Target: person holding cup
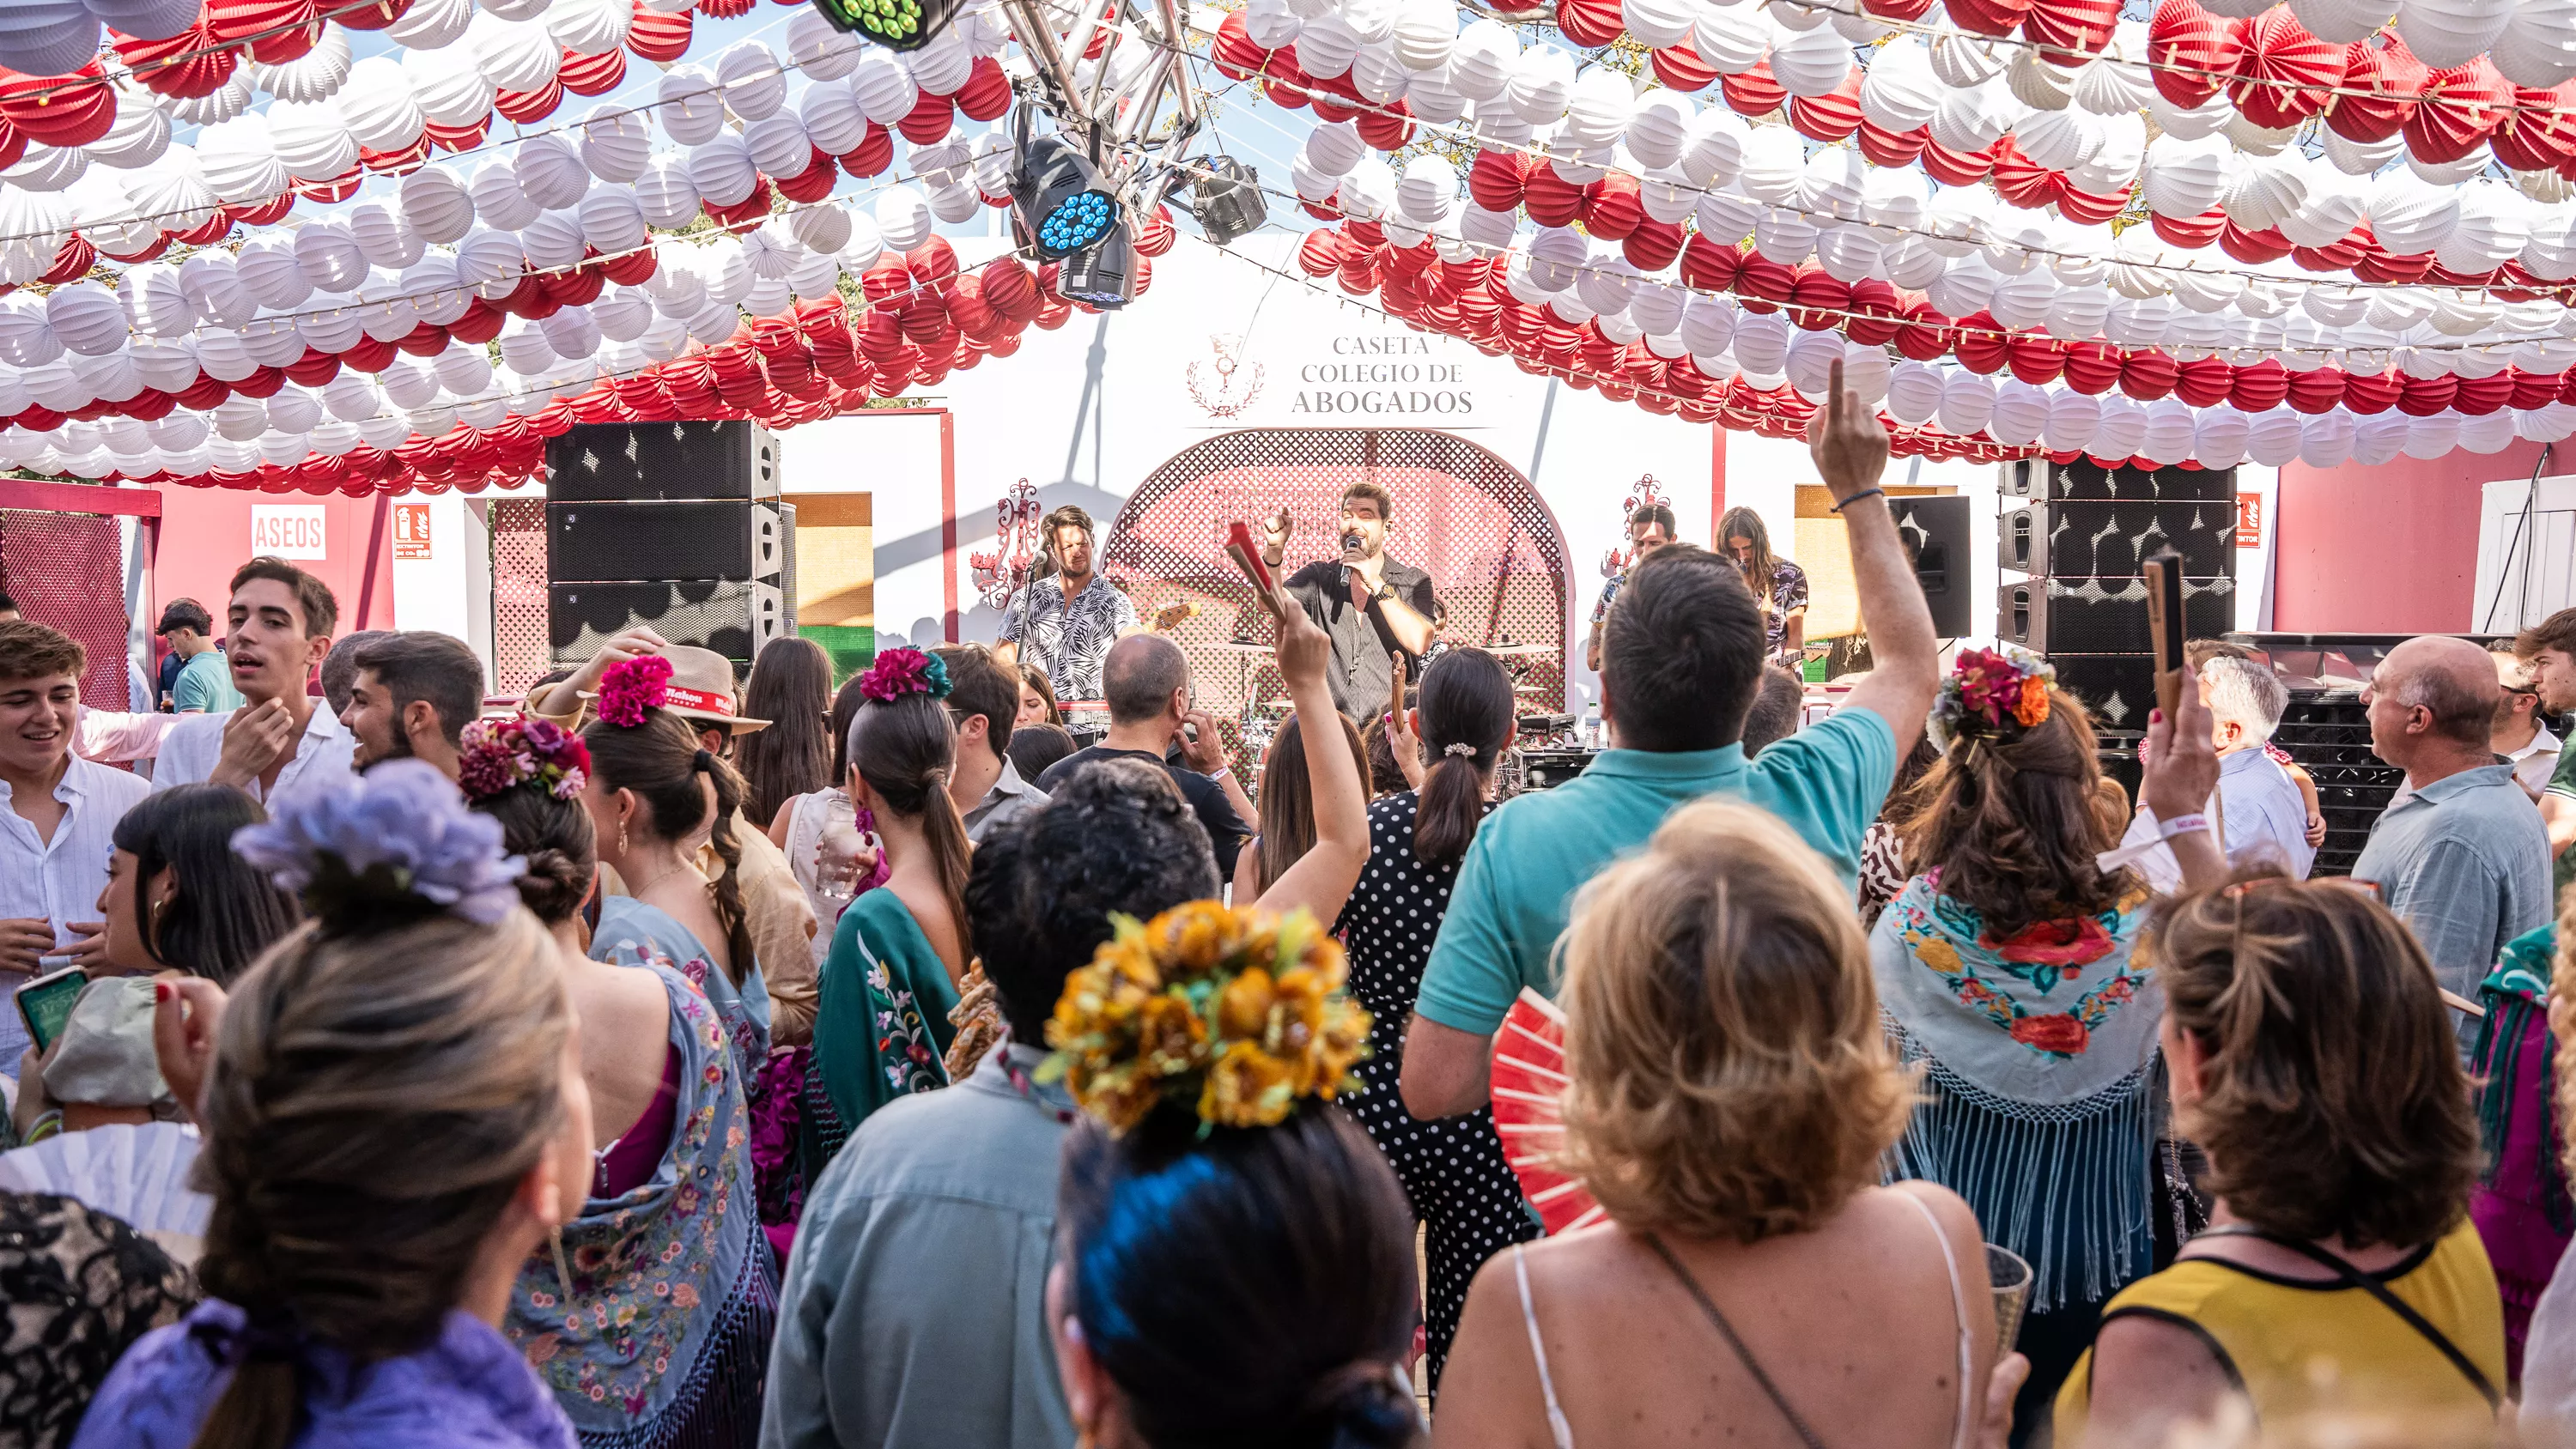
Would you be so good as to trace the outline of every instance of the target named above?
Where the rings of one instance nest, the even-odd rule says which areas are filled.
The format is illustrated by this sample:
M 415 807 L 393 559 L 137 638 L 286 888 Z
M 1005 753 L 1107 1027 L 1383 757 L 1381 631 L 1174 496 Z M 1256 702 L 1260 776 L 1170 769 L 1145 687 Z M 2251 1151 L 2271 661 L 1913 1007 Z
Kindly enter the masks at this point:
M 1902 1133 L 1916 1093 L 1884 1033 L 1865 943 L 1835 869 L 1772 813 L 1741 803 L 1710 799 L 1675 811 L 1640 853 L 1608 867 L 1582 891 L 1565 944 L 1565 1170 L 1592 1189 L 1609 1226 L 1514 1248 L 1488 1261 L 1473 1283 L 1443 1379 L 1435 1445 L 1550 1444 L 1562 1449 L 1711 1442 L 1967 1446 L 2008 1406 L 2023 1365 L 2003 1370 L 1984 1242 L 1966 1202 L 1931 1182 L 1878 1186 L 1881 1159 Z

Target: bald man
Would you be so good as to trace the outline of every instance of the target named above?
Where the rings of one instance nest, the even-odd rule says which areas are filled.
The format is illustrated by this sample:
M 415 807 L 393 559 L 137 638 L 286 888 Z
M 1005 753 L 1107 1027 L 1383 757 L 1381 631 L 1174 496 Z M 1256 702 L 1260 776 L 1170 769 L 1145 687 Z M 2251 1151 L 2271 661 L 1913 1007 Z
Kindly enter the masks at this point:
M 1257 816 L 1240 782 L 1232 774 L 1213 717 L 1192 707 L 1188 660 L 1172 640 L 1153 633 L 1121 637 L 1107 650 L 1101 668 L 1102 695 L 1108 709 L 1109 727 L 1100 742 L 1061 759 L 1040 775 L 1036 786 L 1050 795 L 1088 764 L 1105 759 L 1139 759 L 1163 766 L 1206 828 L 1221 878 L 1231 880 L 1240 847 L 1254 832 Z M 1166 752 L 1178 743 L 1181 761 L 1175 764 Z
M 2547 832 L 2509 764 L 2497 762 L 2489 739 L 2502 694 L 2495 665 L 2484 650 L 2461 638 L 2426 636 L 2407 640 L 2385 656 L 2364 692 L 2375 755 L 2404 770 L 2411 797 L 2388 808 L 2376 822 L 2352 875 L 2377 884 L 2387 905 L 2412 927 L 2446 989 L 2470 1000 L 2506 942 L 2550 919 L 2550 853 Z

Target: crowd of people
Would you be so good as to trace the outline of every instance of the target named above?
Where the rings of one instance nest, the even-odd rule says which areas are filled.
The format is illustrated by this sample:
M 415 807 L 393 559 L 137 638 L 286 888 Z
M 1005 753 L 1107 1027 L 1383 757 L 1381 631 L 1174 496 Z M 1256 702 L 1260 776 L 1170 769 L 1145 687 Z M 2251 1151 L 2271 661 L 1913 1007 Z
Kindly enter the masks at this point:
M 2106 776 L 2086 708 L 2020 650 L 1942 649 L 1879 485 L 1887 437 L 1837 381 L 1810 450 L 1847 529 L 1873 666 L 1826 719 L 1800 724 L 1803 581 L 1747 513 L 1699 549 L 1651 502 L 1595 623 L 1610 746 L 1561 786 L 1499 799 L 1520 712 L 1502 659 L 1439 642 L 1428 577 L 1383 553 L 1394 497 L 1364 484 L 1344 500 L 1343 562 L 1306 565 L 1260 596 L 1293 711 L 1249 782 L 1191 696 L 1188 659 L 1093 571 L 1088 516 L 1049 515 L 1051 560 L 993 647 L 891 648 L 835 690 L 830 657 L 796 638 L 764 648 L 739 693 L 729 661 L 636 628 L 494 714 L 473 651 L 434 633 L 339 638 L 331 592 L 284 560 L 244 564 L 224 615 L 174 603 L 158 722 L 83 709 L 81 647 L 41 621 L 0 621 L 0 978 L 41 1004 L 0 1024 L 11 1108 L 0 1179 L 0 1445 L 236 1449 L 371 1445 L 1012 1449 L 1685 1443 L 2144 1446 L 2277 1439 L 2324 1415 L 2354 1443 L 2549 1442 L 2576 1423 L 2576 1301 L 2563 1084 L 2576 1082 L 2576 994 L 2556 988 L 2576 767 L 2542 719 L 2576 708 L 2576 610 L 2526 631 L 2506 654 L 2429 636 L 2389 652 L 2366 692 L 2374 750 L 2406 776 L 2351 879 L 2308 879 L 2323 821 L 2314 781 L 2269 745 L 2287 696 L 2262 660 L 2207 640 L 2149 731 L 2136 795 Z M 1535 1182 L 1597 1225 L 1548 1233 Z M 1495 1074 L 1541 1047 L 1555 1090 Z

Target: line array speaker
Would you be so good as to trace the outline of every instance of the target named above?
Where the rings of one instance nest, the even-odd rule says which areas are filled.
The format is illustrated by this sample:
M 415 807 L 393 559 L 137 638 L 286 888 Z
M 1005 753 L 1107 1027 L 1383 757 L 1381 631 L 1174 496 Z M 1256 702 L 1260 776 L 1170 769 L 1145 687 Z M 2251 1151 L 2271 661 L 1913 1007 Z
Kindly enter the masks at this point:
M 773 505 L 726 500 L 676 502 L 548 502 L 548 576 L 555 583 L 587 583 L 655 579 L 757 580 L 777 578 L 784 568 L 785 536 L 780 511 Z
M 548 589 L 551 654 L 557 664 L 575 665 L 588 661 L 611 636 L 637 623 L 649 625 L 671 643 L 706 647 L 745 668 L 765 644 L 787 633 L 787 611 L 779 588 L 775 584 L 734 580 L 689 580 L 672 582 L 551 583 Z
M 2123 653 L 2115 654 L 2056 654 L 2049 659 L 2056 671 L 2058 687 L 2077 697 L 2092 711 L 2098 724 L 2109 729 L 2143 731 L 2155 702 L 2153 658 L 2149 653 Z
M 2236 519 L 2233 500 L 2139 500 L 2035 501 L 2002 513 L 1997 532 L 1999 562 L 2004 569 L 2059 578 L 2139 576 L 2143 559 L 2169 545 L 2182 556 L 2186 577 L 2232 576 Z
M 1913 549 L 1916 575 L 1932 614 L 1934 633 L 1941 638 L 1956 638 L 1975 632 L 1981 602 L 1971 591 L 1968 565 L 1971 534 L 1970 500 L 1963 496 L 1895 496 L 1888 501 L 1900 535 Z
M 547 442 L 548 498 L 561 502 L 705 500 L 774 501 L 781 492 L 773 436 L 751 422 L 579 424 Z
M 2048 656 L 2064 653 L 2084 654 L 2147 653 L 2151 647 L 2147 613 L 2149 590 L 2143 577 L 2067 579 L 2042 577 L 1998 587 L 1997 633 L 2004 639 Z M 2233 628 L 2234 581 L 2224 577 L 2184 579 L 2184 612 L 2187 638 L 2216 638 Z

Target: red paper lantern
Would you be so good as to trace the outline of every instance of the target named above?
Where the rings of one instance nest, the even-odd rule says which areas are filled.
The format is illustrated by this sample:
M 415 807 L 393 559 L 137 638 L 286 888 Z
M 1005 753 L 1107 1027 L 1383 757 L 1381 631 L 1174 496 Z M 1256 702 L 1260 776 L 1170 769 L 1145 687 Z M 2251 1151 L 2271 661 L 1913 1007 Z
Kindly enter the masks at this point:
M 1568 39 L 1585 48 L 1595 48 L 1612 44 L 1624 34 L 1624 25 L 1617 0 L 1559 0 L 1557 20 L 1558 29 Z
M 2450 409 L 2459 387 L 2459 378 L 2444 375 L 2428 378 L 2405 376 L 2398 383 L 2398 394 L 2395 405 L 2400 412 L 2409 416 L 2427 417 Z
M 1211 61 L 1219 72 L 1234 81 L 1248 81 L 1258 72 L 1269 53 L 1251 39 L 1241 10 L 1227 12 L 1211 45 Z
M 2327 116 L 2327 123 L 2336 133 L 2354 141 L 2375 142 L 2394 136 L 2413 115 L 2430 72 L 2392 30 L 2350 46 L 2341 85 L 2345 92 L 2337 97 Z
M 2198 358 L 2179 364 L 2174 396 L 2194 408 L 2213 407 L 2229 398 L 2234 382 L 2234 368 L 2228 363 L 2218 358 Z
M 912 110 L 897 123 L 896 129 L 908 140 L 917 145 L 932 145 L 943 139 L 954 126 L 955 104 L 951 97 L 922 93 Z
M 1728 291 L 1734 289 L 1746 254 L 1734 247 L 1717 245 L 1703 235 L 1694 234 L 1686 244 L 1680 258 L 1678 276 L 1685 286 L 1704 291 Z
M 2078 190 L 2070 184 L 2062 185 L 2055 204 L 2060 214 L 2069 220 L 2090 225 L 2102 224 L 2123 213 L 2135 189 L 2135 182 L 2123 185 L 2115 194 L 2099 195 Z
M 2456 386 L 2448 405 L 2452 410 L 2467 416 L 2484 416 L 2494 412 L 2512 400 L 2516 385 L 2516 377 L 2509 371 L 2478 378 L 2459 376 L 2450 379 Z
M 2148 55 L 2153 83 L 2160 94 L 2177 107 L 2192 108 L 2206 102 L 2235 71 L 2243 53 L 2243 21 L 2230 22 L 2208 13 L 2192 0 L 2162 0 L 2150 21 Z
M 1381 108 L 1360 110 L 1354 123 L 1362 139 L 1373 148 L 1383 151 L 1394 151 L 1409 145 L 1416 131 L 1409 106 L 1403 99 L 1399 99 Z
M 2223 211 L 2214 208 L 2200 216 L 2191 218 L 2172 218 L 2150 212 L 2149 222 L 2158 237 L 2175 246 L 2190 248 L 2206 247 L 2218 239 L 2221 229 L 2229 224 Z
M 566 49 L 557 78 L 563 90 L 586 97 L 602 95 L 616 88 L 624 79 L 626 68 L 624 50 L 614 48 L 594 55 L 578 55 Z
M 75 233 L 59 244 L 50 267 L 37 279 L 40 283 L 59 286 L 78 280 L 89 272 L 96 264 L 96 248 L 82 235 Z
M 560 105 L 564 92 L 562 81 L 558 78 L 549 81 L 545 87 L 534 91 L 502 91 L 495 94 L 494 109 L 508 119 L 521 124 L 532 123 L 550 114 Z M 622 74 L 622 59 L 618 66 Z
M 2464 158 L 2505 122 L 2516 89 L 2496 71 L 2491 61 L 2482 55 L 2467 65 L 2434 71 L 2425 82 L 2422 101 L 2402 127 L 2407 149 L 2415 158 L 2431 165 Z
M 2069 387 L 2080 393 L 2098 396 L 2108 392 L 2120 379 L 2122 362 L 2121 353 L 2110 344 L 2098 338 L 2071 343 L 2067 348 L 2063 376 Z
M 1721 94 L 1730 108 L 1745 117 L 1760 117 L 1778 109 L 1787 100 L 1787 91 L 1774 79 L 1767 58 L 1746 72 L 1721 77 Z
M 1852 135 L 1863 122 L 1858 100 L 1863 71 L 1855 66 L 1835 90 L 1823 96 L 1792 98 L 1787 104 L 1787 116 L 1792 127 L 1812 139 L 1827 142 L 1840 141 Z
M 488 115 L 468 125 L 452 126 L 431 122 L 424 124 L 423 133 L 425 138 L 440 149 L 453 153 L 459 153 L 481 147 L 488 132 L 490 121 Z
M 2041 333 L 2021 332 L 2011 337 L 2006 345 L 2006 361 L 2014 377 L 2026 383 L 2041 385 L 2056 380 L 2063 371 L 2067 357 L 2067 345 L 2062 341 Z
M 82 146 L 105 136 L 116 118 L 116 100 L 99 62 L 95 60 L 72 74 L 39 77 L 0 70 L 0 118 L 8 119 L 25 138 L 59 148 Z
M 2219 246 L 2231 257 L 2250 265 L 2267 263 L 2288 255 L 2293 248 L 2290 242 L 2275 229 L 2246 231 L 2231 220 L 2220 227 Z
M 631 26 L 624 43 L 625 48 L 642 58 L 662 64 L 676 63 L 686 54 L 692 38 L 693 20 L 691 12 L 666 13 L 638 5 L 635 9 Z
M 1918 127 L 1902 132 L 1890 132 L 1876 126 L 1864 118 L 1856 131 L 1857 147 L 1872 164 L 1886 168 L 1907 167 L 1923 156 L 1929 142 L 1928 127 Z
M 2171 356 L 2156 351 L 2134 351 L 2123 357 L 2119 387 L 2124 395 L 2139 401 L 2153 401 L 2168 395 L 2180 379 L 2180 368 Z
M 1645 218 L 1637 178 L 1620 172 L 1611 172 L 1585 189 L 1585 201 L 1579 214 L 1589 232 L 1606 242 L 1625 239 Z
M 1332 274 L 1338 267 L 1349 247 L 1342 233 L 1331 230 L 1317 230 L 1308 233 L 1300 244 L 1296 258 L 1299 268 L 1309 276 L 1319 278 Z
M 2282 403 L 2288 396 L 2292 376 L 2283 364 L 2273 359 L 2265 359 L 2257 363 L 2236 367 L 2226 399 L 2235 408 L 2250 413 L 2265 411 Z
M 893 156 L 892 133 L 886 129 L 871 123 L 861 144 L 837 157 L 838 162 L 854 178 L 865 178 L 881 174 L 890 166 Z
M 2119 18 L 2120 0 L 2036 0 L 2021 24 L 2024 38 L 2047 49 L 2043 57 L 2061 65 L 2070 65 L 2091 57 L 2106 45 Z
M 2399 396 L 2399 382 L 2388 374 L 2347 374 L 2344 378 L 2341 405 L 2349 412 L 2365 415 L 2383 412 L 2396 403 Z
M 2025 20 L 2032 8 L 2031 0 L 1949 0 L 1948 8 L 1949 19 L 1963 30 L 1995 37 L 2010 35 Z
M 992 121 L 1007 113 L 1012 97 L 1010 84 L 998 61 L 989 56 L 977 56 L 968 77 L 956 94 L 955 101 L 959 112 L 974 121 Z
M 1524 203 L 1533 222 L 1543 226 L 1562 227 L 1572 225 L 1578 218 L 1585 202 L 1584 189 L 1568 181 L 1551 166 L 1541 162 L 1531 169 L 1524 186 Z
M 1650 62 L 1658 78 L 1666 87 L 1683 92 L 1697 92 L 1716 82 L 1719 73 L 1700 58 L 1691 44 L 1685 42 L 1653 51 L 1650 57 Z
M 1952 343 L 1952 354 L 1961 365 L 1977 373 L 1990 375 L 2006 366 L 2009 360 L 2010 333 L 1982 309 L 1958 320 Z
M 1974 152 L 1955 151 L 1928 137 L 1920 153 L 1921 164 L 1927 174 L 1947 185 L 1968 186 L 1984 181 L 1992 172 L 1994 165 L 1994 146 Z
M 2527 373 L 2518 368 L 2509 368 L 2506 375 L 2513 385 L 2506 404 L 2517 410 L 2531 410 L 2556 401 L 2566 374 Z
M 280 64 L 304 56 L 320 38 L 322 7 L 314 0 L 207 0 L 204 12 L 218 42 L 230 44 L 247 41 L 249 58 L 265 64 Z
M 2251 124 L 2268 129 L 2285 129 L 2321 112 L 2331 97 L 2329 88 L 2339 84 L 2348 67 L 2345 49 L 2319 39 L 2307 30 L 2285 5 L 2264 12 L 2250 23 L 2245 34 L 2245 47 L 2228 90 L 2236 106 Z
M 222 45 L 212 27 L 211 17 L 202 11 L 194 25 L 176 35 L 156 40 L 138 39 L 110 29 L 108 38 L 117 54 L 138 81 L 157 93 L 177 98 L 199 98 L 212 94 L 229 80 L 238 64 L 238 54 Z

